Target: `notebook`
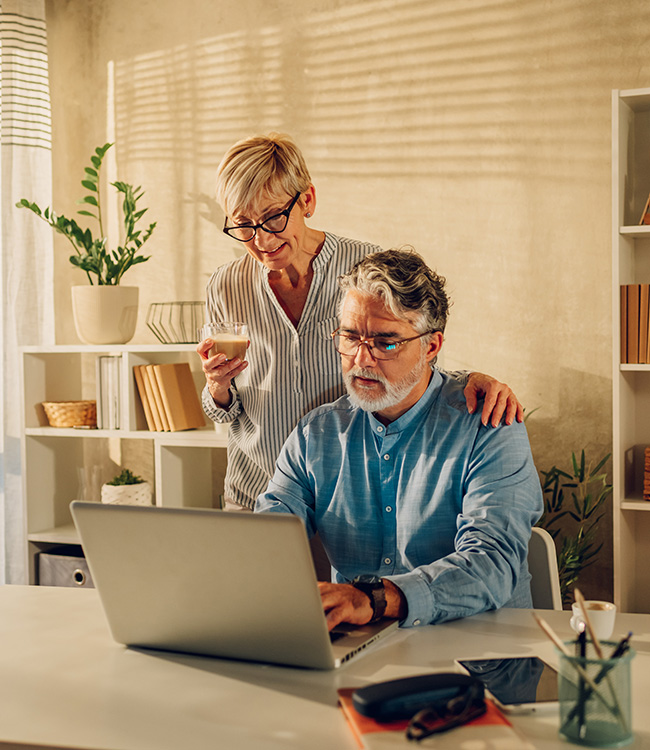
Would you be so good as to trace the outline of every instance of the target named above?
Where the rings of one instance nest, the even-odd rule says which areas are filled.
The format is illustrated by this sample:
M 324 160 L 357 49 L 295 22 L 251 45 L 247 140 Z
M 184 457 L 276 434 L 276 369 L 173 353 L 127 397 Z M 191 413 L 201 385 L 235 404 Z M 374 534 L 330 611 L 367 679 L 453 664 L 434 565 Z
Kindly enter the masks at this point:
M 70 510 L 114 640 L 128 646 L 158 649 L 311 668 L 332 669 L 342 665 L 399 626 L 395 620 L 383 620 L 370 625 L 347 628 L 332 641 L 326 625 L 305 528 L 300 518 L 286 514 L 237 514 L 218 510 L 111 505 L 73 501 Z

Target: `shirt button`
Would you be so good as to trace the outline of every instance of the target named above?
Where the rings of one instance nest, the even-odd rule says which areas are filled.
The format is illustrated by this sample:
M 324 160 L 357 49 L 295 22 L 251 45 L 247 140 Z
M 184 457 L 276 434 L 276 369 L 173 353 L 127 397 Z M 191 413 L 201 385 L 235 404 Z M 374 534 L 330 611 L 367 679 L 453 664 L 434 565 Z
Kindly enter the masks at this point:
M 421 624 L 421 620 L 419 619 L 417 619 L 413 621 L 413 625 L 415 626 L 419 626 Z
M 388 454 L 386 454 L 383 456 L 384 460 L 388 460 L 390 459 L 390 455 Z
M 392 561 L 390 557 L 389 559 L 388 557 L 384 559 L 384 563 L 387 565 L 391 564 Z
M 383 433 L 383 425 L 382 427 L 381 425 L 377 427 L 377 432 L 381 433 L 382 431 Z
M 390 513 L 392 511 L 392 507 L 390 506 L 386 506 L 385 511 L 386 509 L 386 512 Z

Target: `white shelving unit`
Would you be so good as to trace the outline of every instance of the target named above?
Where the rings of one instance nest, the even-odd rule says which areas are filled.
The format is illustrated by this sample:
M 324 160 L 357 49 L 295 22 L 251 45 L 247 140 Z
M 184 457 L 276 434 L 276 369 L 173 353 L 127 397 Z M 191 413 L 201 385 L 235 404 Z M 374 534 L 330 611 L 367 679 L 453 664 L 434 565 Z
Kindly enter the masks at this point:
M 650 226 L 638 224 L 650 191 L 650 89 L 614 90 L 612 101 L 612 195 L 613 217 L 612 223 L 613 277 L 612 289 L 613 329 L 613 470 L 614 598 L 620 609 L 631 612 L 650 612 L 650 502 L 643 500 L 644 450 L 650 443 L 650 364 L 621 364 L 620 349 L 620 285 L 636 283 L 650 283 Z
M 107 456 L 114 441 L 147 441 L 153 453 L 155 503 L 164 506 L 219 507 L 219 491 L 215 491 L 215 474 L 225 473 L 227 434 L 227 426 L 215 426 L 208 419 L 204 428 L 179 432 L 153 432 L 148 430 L 133 374 L 133 365 L 156 363 L 189 362 L 199 395 L 205 382 L 193 344 L 183 345 L 74 346 L 23 347 L 21 353 L 23 393 L 22 414 L 23 423 L 22 438 L 23 479 L 28 555 L 29 583 L 35 582 L 35 554 L 56 545 L 79 545 L 79 540 L 69 512 L 69 503 L 78 496 L 80 471 L 95 457 Z M 59 428 L 49 426 L 40 402 L 96 399 L 95 364 L 97 356 L 108 354 L 120 357 L 120 424 L 124 426 L 119 430 Z M 123 453 L 129 454 L 128 442 Z M 133 471 L 139 468 L 126 463 Z

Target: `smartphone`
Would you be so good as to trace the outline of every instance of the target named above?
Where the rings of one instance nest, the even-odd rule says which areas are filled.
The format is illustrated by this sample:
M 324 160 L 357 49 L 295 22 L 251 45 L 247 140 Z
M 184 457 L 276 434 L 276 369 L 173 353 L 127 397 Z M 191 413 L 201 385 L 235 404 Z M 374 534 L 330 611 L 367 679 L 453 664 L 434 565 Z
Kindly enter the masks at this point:
M 481 680 L 488 694 L 503 711 L 510 713 L 525 713 L 557 709 L 559 705 L 558 696 L 558 674 L 556 669 L 537 656 L 478 659 L 456 659 L 456 664 L 466 673 Z

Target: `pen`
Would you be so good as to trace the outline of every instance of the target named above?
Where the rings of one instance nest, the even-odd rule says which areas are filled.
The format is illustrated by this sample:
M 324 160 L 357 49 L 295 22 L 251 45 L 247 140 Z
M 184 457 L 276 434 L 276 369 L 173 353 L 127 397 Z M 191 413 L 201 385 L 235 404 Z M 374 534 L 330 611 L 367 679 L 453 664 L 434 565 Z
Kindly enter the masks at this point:
M 585 707 L 588 694 L 584 679 L 581 675 L 579 678 L 579 693 L 577 706 L 579 715 L 578 718 L 578 734 L 581 739 L 584 739 L 586 733 L 585 712 Z M 586 655 L 586 626 L 583 624 L 579 632 L 576 643 L 579 657 L 581 658 L 583 666 Z
M 632 636 L 632 632 L 628 632 L 628 634 L 619 642 L 614 650 L 609 658 L 620 658 L 629 648 L 629 641 Z

